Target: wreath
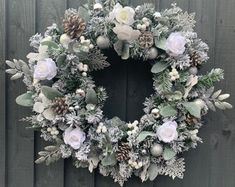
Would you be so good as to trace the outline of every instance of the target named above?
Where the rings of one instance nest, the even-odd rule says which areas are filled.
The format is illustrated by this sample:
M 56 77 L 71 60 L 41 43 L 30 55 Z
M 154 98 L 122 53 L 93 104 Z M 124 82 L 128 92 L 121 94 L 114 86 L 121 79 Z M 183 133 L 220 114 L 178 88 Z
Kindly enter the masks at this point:
M 189 14 L 173 4 L 171 8 L 158 13 L 151 4 L 144 4 L 135 8 L 109 0 L 104 0 L 98 3 L 81 6 L 78 10 L 74 9 L 66 10 L 63 21 L 63 30 L 55 24 L 47 28 L 44 35 L 36 34 L 30 38 L 30 46 L 35 50 L 27 55 L 28 63 L 21 60 L 5 61 L 10 68 L 5 71 L 12 75 L 10 79 L 15 80 L 21 78 L 27 87 L 27 92 L 17 97 L 16 103 L 23 106 L 32 107 L 33 113 L 30 117 L 26 117 L 22 120 L 30 123 L 30 127 L 40 131 L 42 139 L 52 143 L 38 153 L 39 157 L 36 162 L 49 164 L 60 159 L 73 157 L 75 167 L 87 167 L 91 173 L 95 168 L 99 168 L 100 173 L 105 176 L 110 176 L 121 185 L 134 174 L 140 177 L 142 181 L 153 180 L 159 175 L 168 175 L 174 179 L 175 177 L 182 178 L 185 170 L 184 158 L 179 155 L 184 152 L 196 147 L 198 142 L 203 142 L 198 135 L 199 128 L 203 125 L 202 118 L 207 114 L 209 109 L 214 111 L 216 107 L 223 110 L 232 108 L 232 105 L 224 101 L 230 94 L 221 94 L 221 90 L 214 92 L 214 84 L 223 78 L 223 69 L 213 69 L 205 75 L 198 74 L 198 70 L 208 59 L 208 45 L 198 38 L 194 30 L 194 14 Z M 102 70 L 110 65 L 106 60 L 106 56 L 101 52 L 108 48 L 113 48 L 123 60 L 130 58 L 140 59 L 145 63 L 152 63 L 154 93 L 147 98 L 144 103 L 144 115 L 138 120 L 131 122 L 124 122 L 117 117 L 108 120 L 103 114 L 102 108 L 107 98 L 105 88 L 96 86 L 91 75 L 91 71 Z

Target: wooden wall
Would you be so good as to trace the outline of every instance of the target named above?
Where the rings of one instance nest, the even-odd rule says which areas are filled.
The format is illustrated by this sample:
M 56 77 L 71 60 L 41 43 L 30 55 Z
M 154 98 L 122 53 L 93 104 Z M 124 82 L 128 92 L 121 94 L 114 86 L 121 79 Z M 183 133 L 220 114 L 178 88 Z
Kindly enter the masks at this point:
M 119 185 L 113 183 L 111 179 L 100 176 L 98 172 L 91 174 L 86 169 L 75 169 L 72 165 L 70 160 L 62 161 L 48 167 L 41 165 L 35 165 L 34 160 L 38 151 L 43 147 L 44 143 L 39 137 L 37 133 L 25 129 L 23 125 L 19 120 L 31 111 L 20 107 L 15 104 L 15 97 L 26 90 L 19 81 L 11 82 L 4 72 L 4 59 L 18 58 L 25 59 L 25 55 L 29 52 L 28 38 L 35 33 L 43 31 L 46 26 L 54 22 L 59 22 L 63 15 L 65 9 L 69 7 L 77 8 L 80 4 L 86 2 L 79 0 L 0 0 L 0 118 L 0 187 L 108 187 L 112 185 L 114 187 Z M 159 177 L 156 181 L 141 184 L 140 180 L 133 177 L 125 186 L 164 187 L 235 187 L 235 119 L 234 110 L 224 112 L 210 113 L 200 134 L 205 143 L 200 145 L 197 150 L 192 150 L 185 154 L 187 171 L 186 171 L 184 180 L 172 180 L 167 177 Z M 206 72 L 206 70 L 215 66 L 224 68 L 226 73 L 225 80 L 221 82 L 218 86 L 222 87 L 224 91 L 232 94 L 230 102 L 235 105 L 235 16 L 235 0 L 176 0 L 180 7 L 191 12 L 196 12 L 197 27 L 198 35 L 208 42 L 210 46 L 210 61 L 202 71 Z M 151 93 L 151 79 L 150 68 L 147 64 L 130 61 L 129 63 L 121 62 L 114 54 L 110 54 L 108 59 L 112 60 L 112 67 L 108 70 L 97 73 L 96 79 L 98 84 L 107 87 L 110 97 L 105 108 L 105 113 L 110 117 L 116 115 L 120 117 L 124 120 L 133 120 L 141 115 L 142 103 L 145 97 Z M 130 0 L 131 5 L 137 5 L 144 2 L 150 2 L 155 4 L 158 10 L 166 8 L 170 6 L 172 0 Z

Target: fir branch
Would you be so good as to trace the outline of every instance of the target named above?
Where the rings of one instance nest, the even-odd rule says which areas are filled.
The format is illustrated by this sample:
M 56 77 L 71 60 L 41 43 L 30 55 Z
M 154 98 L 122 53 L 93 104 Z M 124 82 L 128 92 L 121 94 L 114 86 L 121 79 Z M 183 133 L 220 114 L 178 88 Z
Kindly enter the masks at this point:
M 218 68 L 214 69 L 212 69 L 209 73 L 203 76 L 199 77 L 199 78 L 198 82 L 197 87 L 202 88 L 209 88 L 213 86 L 214 86 L 215 82 L 219 82 L 220 80 L 224 79 L 224 71 L 222 69 Z
M 168 92 L 170 92 L 172 87 L 172 83 L 169 76 L 169 70 L 167 70 L 161 74 L 159 74 L 155 75 L 154 80 L 154 86 L 158 93 L 161 94 Z

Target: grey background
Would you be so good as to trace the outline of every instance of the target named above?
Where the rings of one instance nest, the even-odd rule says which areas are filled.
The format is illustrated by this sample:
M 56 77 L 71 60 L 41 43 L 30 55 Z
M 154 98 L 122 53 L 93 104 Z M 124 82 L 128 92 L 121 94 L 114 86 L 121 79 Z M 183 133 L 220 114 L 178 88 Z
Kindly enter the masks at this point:
M 119 186 L 111 181 L 112 179 L 100 176 L 98 172 L 91 174 L 85 169 L 74 169 L 70 160 L 62 161 L 48 167 L 41 165 L 35 165 L 34 162 L 38 151 L 43 147 L 44 143 L 37 134 L 30 130 L 26 130 L 23 124 L 18 120 L 29 114 L 30 110 L 20 107 L 15 104 L 15 97 L 26 90 L 20 81 L 10 82 L 4 71 L 4 59 L 21 58 L 23 60 L 30 49 L 28 39 L 34 33 L 43 31 L 51 23 L 60 21 L 66 8 L 71 7 L 75 8 L 86 1 L 72 0 L 0 0 L 0 61 L 1 65 L 0 76 L 0 187 L 98 187 Z M 192 150 L 185 154 L 186 160 L 186 171 L 184 180 L 172 180 L 167 177 L 160 177 L 153 182 L 142 183 L 134 177 L 125 185 L 126 187 L 135 186 L 154 187 L 235 187 L 235 128 L 234 124 L 235 120 L 234 110 L 223 112 L 210 113 L 205 121 L 206 125 L 202 129 L 200 134 L 205 143 L 200 145 L 197 150 Z M 214 67 L 220 67 L 225 69 L 225 80 L 218 84 L 224 91 L 232 94 L 230 102 L 235 105 L 235 89 L 234 85 L 235 81 L 235 10 L 235 0 L 177 0 L 179 6 L 190 12 L 196 12 L 197 27 L 196 28 L 200 37 L 207 41 L 210 47 L 210 62 L 201 70 L 205 73 L 207 69 Z M 137 65 L 132 62 L 128 63 L 123 63 L 115 55 L 111 55 L 110 59 L 113 65 L 110 71 L 99 72 L 96 77 L 97 83 L 107 87 L 110 97 L 105 108 L 105 113 L 109 116 L 117 115 L 124 120 L 132 120 L 141 115 L 141 109 L 143 100 L 151 91 L 151 75 L 149 71 L 149 66 Z M 144 2 L 150 2 L 155 4 L 158 10 L 168 8 L 172 1 L 170 0 L 130 0 L 131 5 L 137 5 Z

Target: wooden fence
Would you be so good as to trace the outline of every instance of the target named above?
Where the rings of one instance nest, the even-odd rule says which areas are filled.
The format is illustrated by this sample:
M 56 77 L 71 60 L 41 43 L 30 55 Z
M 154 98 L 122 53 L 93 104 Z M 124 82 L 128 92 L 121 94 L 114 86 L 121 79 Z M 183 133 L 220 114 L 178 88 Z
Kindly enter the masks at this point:
M 25 59 L 25 55 L 29 52 L 29 37 L 35 33 L 43 31 L 51 23 L 60 21 L 66 8 L 70 7 L 77 8 L 80 4 L 86 2 L 79 0 L 0 0 L 0 61 L 1 65 L 0 76 L 0 187 L 100 187 L 119 186 L 113 183 L 111 179 L 100 176 L 98 172 L 91 174 L 85 169 L 75 169 L 72 165 L 70 160 L 62 161 L 48 167 L 41 165 L 35 165 L 34 162 L 37 152 L 43 147 L 44 143 L 39 137 L 37 133 L 27 130 L 19 120 L 31 111 L 23 109 L 15 104 L 15 97 L 26 90 L 19 81 L 11 82 L 4 72 L 4 59 L 18 58 Z M 156 181 L 141 184 L 140 180 L 134 177 L 124 186 L 166 187 L 235 187 L 235 119 L 234 110 L 224 112 L 210 113 L 200 134 L 205 143 L 200 145 L 197 150 L 192 150 L 185 154 L 187 171 L 183 180 L 172 180 L 167 177 L 159 177 Z M 225 69 L 225 80 L 219 85 L 224 91 L 232 94 L 230 101 L 235 104 L 235 27 L 235 0 L 175 0 L 185 11 L 196 12 L 197 30 L 200 37 L 207 41 L 210 47 L 210 61 L 202 71 L 206 72 L 207 68 L 216 67 L 221 67 Z M 98 84 L 106 86 L 109 92 L 110 98 L 105 108 L 105 112 L 109 116 L 117 115 L 124 120 L 131 120 L 140 116 L 143 100 L 151 91 L 151 77 L 148 66 L 143 65 L 143 63 L 127 63 L 119 62 L 116 57 L 111 57 L 113 65 L 109 71 L 105 71 L 101 73 L 97 73 L 97 79 Z M 145 2 L 153 2 L 158 10 L 168 8 L 173 0 L 131 0 L 129 4 L 136 5 Z

